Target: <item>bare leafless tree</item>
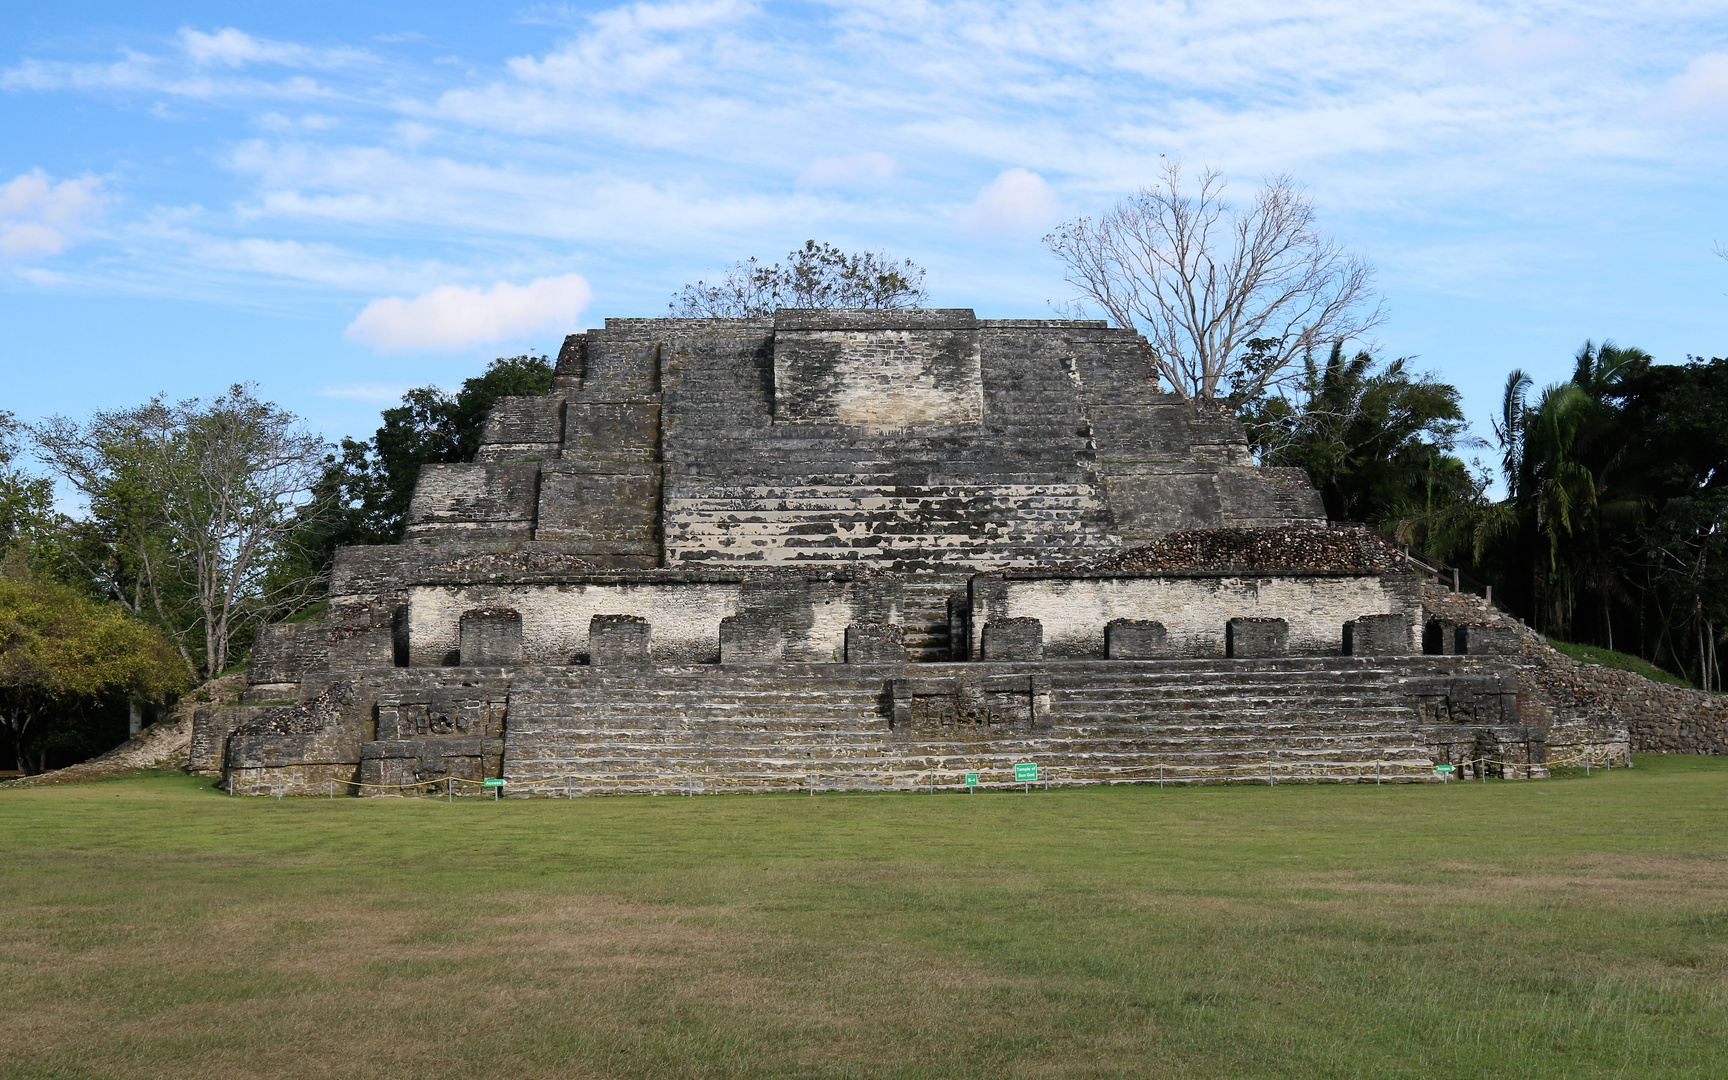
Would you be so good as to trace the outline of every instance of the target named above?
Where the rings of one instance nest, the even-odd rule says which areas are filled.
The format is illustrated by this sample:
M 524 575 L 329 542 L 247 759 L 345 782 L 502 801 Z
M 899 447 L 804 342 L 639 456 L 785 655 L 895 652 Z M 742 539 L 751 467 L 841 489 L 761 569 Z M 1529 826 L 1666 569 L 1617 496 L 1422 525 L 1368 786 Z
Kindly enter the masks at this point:
M 1298 374 L 1302 356 L 1363 335 L 1383 319 L 1372 287 L 1373 268 L 1316 229 L 1314 207 L 1306 192 L 1286 175 L 1265 182 L 1248 208 L 1239 210 L 1224 199 L 1225 181 L 1218 169 L 1203 168 L 1193 189 L 1187 187 L 1181 162 L 1169 161 L 1160 178 L 1098 218 L 1076 217 L 1045 237 L 1046 246 L 1064 262 L 1067 280 L 1079 290 L 1076 305 L 1100 307 L 1117 326 L 1138 330 L 1149 339 L 1158 376 L 1185 399 L 1246 401 Z
M 250 386 L 236 385 L 207 405 L 196 399 L 170 404 L 159 397 L 138 408 L 96 414 L 85 424 L 57 416 L 32 429 L 43 459 L 84 496 L 121 572 L 91 571 L 135 614 L 159 626 L 178 647 L 190 670 L 205 676 L 219 675 L 227 666 L 231 644 L 241 629 L 303 606 L 319 589 L 317 575 L 281 572 L 292 560 L 292 539 L 321 509 L 311 504 L 313 487 L 322 473 L 326 443 L 300 427 L 297 417 L 255 397 Z

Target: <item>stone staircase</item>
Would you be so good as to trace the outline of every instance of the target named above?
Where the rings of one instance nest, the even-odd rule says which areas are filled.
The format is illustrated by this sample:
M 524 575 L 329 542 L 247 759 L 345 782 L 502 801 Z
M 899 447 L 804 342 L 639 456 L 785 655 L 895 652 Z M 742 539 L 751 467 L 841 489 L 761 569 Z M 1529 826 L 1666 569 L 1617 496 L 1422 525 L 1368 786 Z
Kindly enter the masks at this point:
M 952 597 L 965 597 L 967 584 L 963 577 L 955 576 L 947 580 L 924 578 L 904 583 L 900 619 L 908 660 L 921 663 L 950 661 L 954 659 L 950 625 L 949 604 Z
M 1055 784 L 1159 781 L 1167 783 L 1433 779 L 1404 681 L 1472 668 L 1469 657 L 1404 657 L 998 664 L 688 666 L 636 672 L 521 673 L 510 692 L 503 773 L 516 793 L 558 794 L 613 791 L 878 790 L 960 785 L 966 772 L 978 772 L 986 785 L 1011 783 L 1013 764 L 1031 761 Z M 925 685 L 954 679 L 1044 687 L 1030 722 L 894 722 L 894 683 L 899 678 Z

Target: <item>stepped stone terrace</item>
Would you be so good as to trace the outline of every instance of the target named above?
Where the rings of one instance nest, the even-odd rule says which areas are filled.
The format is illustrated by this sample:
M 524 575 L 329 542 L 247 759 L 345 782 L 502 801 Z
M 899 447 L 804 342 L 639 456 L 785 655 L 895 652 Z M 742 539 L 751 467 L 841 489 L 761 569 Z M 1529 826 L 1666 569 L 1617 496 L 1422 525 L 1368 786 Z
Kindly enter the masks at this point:
M 1158 391 L 1144 338 L 1091 320 L 979 320 L 968 308 L 895 311 L 785 311 L 760 319 L 617 319 L 565 341 L 548 395 L 500 400 L 490 415 L 477 461 L 422 470 L 401 545 L 342 549 L 323 620 L 267 627 L 258 635 L 243 704 L 199 713 L 190 765 L 250 794 L 474 794 L 493 779 L 507 795 L 956 787 L 971 772 L 992 784 L 1031 762 L 1050 783 L 1433 779 L 1435 762 L 1489 756 L 1504 776 L 1544 776 L 1546 728 L 1521 721 L 1518 676 L 1487 633 L 1433 621 L 1422 570 L 1374 533 L 1330 525 L 1302 472 L 1256 466 L 1235 416 Z

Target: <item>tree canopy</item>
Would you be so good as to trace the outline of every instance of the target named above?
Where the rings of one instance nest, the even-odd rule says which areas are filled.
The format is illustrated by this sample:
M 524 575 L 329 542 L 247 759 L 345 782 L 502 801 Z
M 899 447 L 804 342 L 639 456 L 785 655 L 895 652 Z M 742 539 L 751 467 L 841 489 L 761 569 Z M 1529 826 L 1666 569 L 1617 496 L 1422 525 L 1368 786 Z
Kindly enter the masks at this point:
M 683 287 L 668 305 L 675 316 L 693 318 L 771 316 L 778 308 L 863 308 L 888 309 L 920 307 L 928 297 L 923 285 L 924 270 L 909 260 L 898 260 L 878 252 L 845 253 L 835 246 L 810 240 L 803 247 L 789 252 L 784 263 L 763 264 L 753 256 L 736 264 L 716 282 L 701 280 Z
M 1347 359 L 1341 343 L 1335 343 L 1324 365 L 1307 356 L 1301 376 L 1288 394 L 1265 395 L 1247 404 L 1241 413 L 1262 464 L 1303 467 L 1320 493 L 1330 518 L 1387 526 L 1414 511 L 1451 503 L 1472 493 L 1474 482 L 1465 464 L 1454 452 L 1467 435 L 1457 389 L 1426 374 L 1411 373 L 1406 358 L 1383 363 L 1364 350 Z
M 214 400 L 170 402 L 158 397 L 136 408 L 95 413 L 87 422 L 56 416 L 32 429 L 43 460 L 84 497 L 89 508 L 68 549 L 101 591 L 162 631 L 174 642 L 190 674 L 215 675 L 225 669 L 235 640 L 256 624 L 301 606 L 316 584 L 303 575 L 285 576 L 272 571 L 293 556 L 293 535 L 305 521 L 321 518 L 324 508 L 313 490 L 326 444 L 300 427 L 297 417 L 255 397 L 251 386 L 236 385 Z
M 71 586 L 36 576 L 15 555 L 0 567 L 0 723 L 10 736 L 19 767 L 42 771 L 53 737 L 64 734 L 77 715 L 100 705 L 108 697 L 158 703 L 185 689 L 191 681 L 173 645 L 158 631 L 135 620 L 118 604 L 93 601 Z

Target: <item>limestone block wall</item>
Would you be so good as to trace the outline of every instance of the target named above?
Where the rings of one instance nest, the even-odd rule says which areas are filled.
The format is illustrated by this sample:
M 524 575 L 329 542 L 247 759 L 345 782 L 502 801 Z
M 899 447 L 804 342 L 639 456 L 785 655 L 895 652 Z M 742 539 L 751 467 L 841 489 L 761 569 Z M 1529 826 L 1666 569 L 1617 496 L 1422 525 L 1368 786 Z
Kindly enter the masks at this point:
M 1289 655 L 1342 655 L 1343 623 L 1362 616 L 1396 614 L 1408 620 L 1413 641 L 1422 613 L 1419 581 L 1411 575 L 1293 573 L 1271 578 L 1206 574 L 1178 574 L 1102 577 L 1054 572 L 1012 572 L 975 576 L 971 582 L 973 655 L 981 655 L 984 622 L 1015 617 L 1038 618 L 1042 624 L 1046 659 L 1106 659 L 1106 626 L 1117 619 L 1156 621 L 1165 627 L 1168 656 L 1206 658 L 1225 656 L 1227 622 L 1234 618 L 1275 618 L 1287 621 Z
M 270 706 L 212 706 L 198 709 L 193 713 L 193 729 L 189 745 L 187 769 L 190 774 L 212 776 L 222 774 L 228 738 L 237 727 L 259 718 Z
M 513 610 L 521 616 L 522 664 L 561 665 L 589 662 L 589 631 L 596 615 L 631 615 L 645 620 L 651 628 L 650 661 L 665 663 L 712 663 L 720 661 L 720 621 L 741 613 L 752 613 L 780 629 L 784 659 L 789 662 L 840 662 L 845 654 L 845 629 L 854 622 L 892 622 L 898 611 L 898 589 L 884 589 L 882 580 L 786 575 L 708 575 L 686 572 L 598 575 L 578 582 L 427 584 L 410 587 L 408 603 L 409 666 L 446 666 L 459 651 L 462 615 L 477 609 Z
M 832 422 L 900 427 L 915 424 L 969 424 L 983 420 L 981 361 L 976 320 L 970 311 L 935 311 L 874 313 L 878 327 L 861 326 L 856 316 L 837 326 L 832 318 L 815 311 L 775 321 L 775 418 L 776 423 Z M 933 321 L 935 326 L 909 327 L 907 321 Z
M 523 662 L 532 665 L 561 665 L 587 662 L 589 628 L 594 615 L 622 614 L 640 616 L 652 626 L 652 661 L 705 664 L 719 660 L 718 629 L 720 620 L 737 612 L 741 582 L 523 584 L 519 585 L 415 586 L 409 592 L 409 655 L 411 667 L 442 666 L 459 647 L 459 629 L 462 613 L 480 607 L 515 609 L 522 617 Z
M 453 539 L 532 539 L 539 484 L 539 465 L 533 462 L 489 463 L 428 465 L 423 466 L 407 516 L 406 538 L 411 541 L 424 537 L 445 537 Z
M 343 783 L 357 778 L 362 745 L 373 733 L 370 704 L 357 699 L 352 685 L 344 685 L 305 704 L 262 709 L 253 718 L 233 728 L 226 738 L 222 770 L 230 794 L 323 794 L 330 782 Z

